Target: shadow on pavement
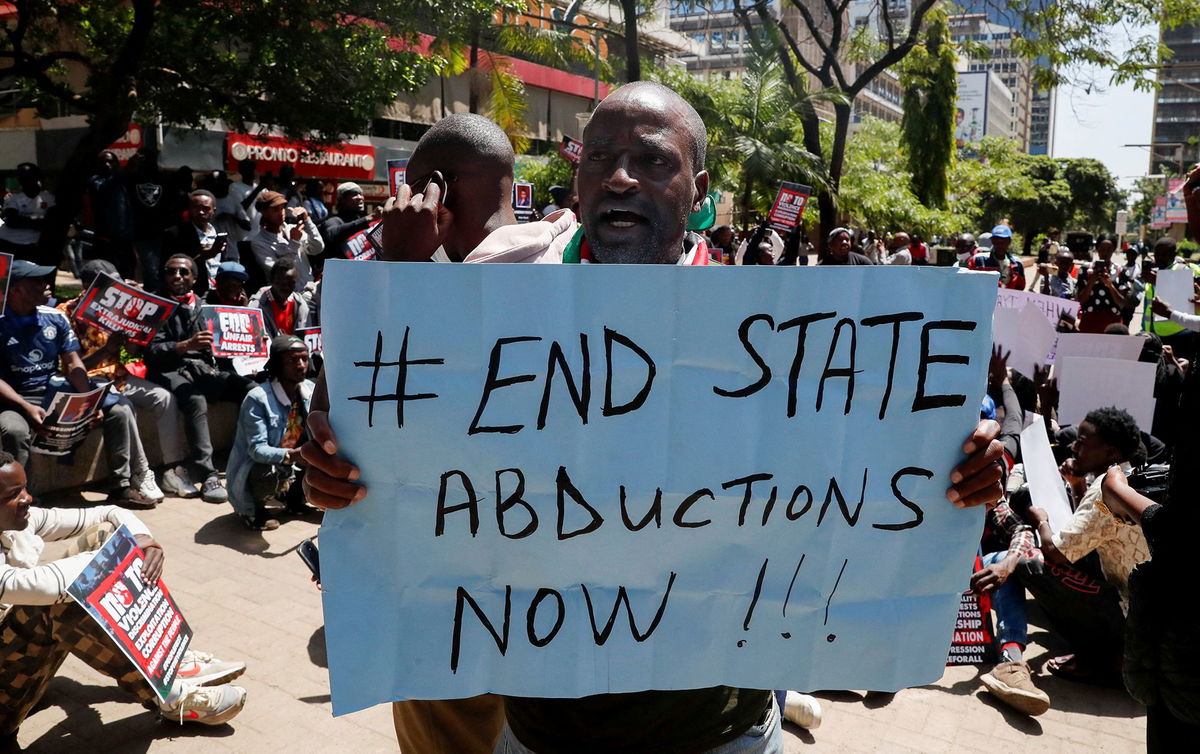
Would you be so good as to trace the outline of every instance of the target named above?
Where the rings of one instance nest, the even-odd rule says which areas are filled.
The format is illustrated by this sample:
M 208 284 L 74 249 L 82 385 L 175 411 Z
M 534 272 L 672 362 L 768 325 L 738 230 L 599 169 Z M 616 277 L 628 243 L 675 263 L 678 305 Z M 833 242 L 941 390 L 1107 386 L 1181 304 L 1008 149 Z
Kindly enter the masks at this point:
M 67 718 L 52 727 L 36 740 L 26 746 L 27 751 L 77 753 L 83 751 L 97 751 L 96 742 L 104 741 L 103 750 L 135 753 L 148 751 L 156 739 L 204 737 L 226 737 L 234 734 L 234 728 L 227 724 L 215 726 L 192 725 L 184 726 L 171 723 L 148 711 L 105 724 L 93 705 L 115 701 L 128 701 L 131 711 L 138 703 L 134 698 L 114 685 L 84 685 L 72 679 L 59 676 L 52 681 L 38 709 L 60 706 Z
M 307 649 L 310 661 L 318 667 L 324 668 L 328 669 L 328 664 L 325 637 L 325 627 L 322 625 L 316 629 L 310 638 L 308 644 Z
M 1041 724 L 1035 719 L 1010 707 L 982 688 L 975 695 L 983 704 L 1000 712 L 1003 717 L 1010 727 L 1026 735 L 1033 736 L 1040 736 L 1044 733 Z
M 276 558 L 291 554 L 299 545 L 294 545 L 280 552 L 269 552 L 271 545 L 261 532 L 248 530 L 243 524 L 237 514 L 229 513 L 210 520 L 201 526 L 194 535 L 194 542 L 203 545 L 220 545 L 244 554 L 255 555 L 265 558 Z

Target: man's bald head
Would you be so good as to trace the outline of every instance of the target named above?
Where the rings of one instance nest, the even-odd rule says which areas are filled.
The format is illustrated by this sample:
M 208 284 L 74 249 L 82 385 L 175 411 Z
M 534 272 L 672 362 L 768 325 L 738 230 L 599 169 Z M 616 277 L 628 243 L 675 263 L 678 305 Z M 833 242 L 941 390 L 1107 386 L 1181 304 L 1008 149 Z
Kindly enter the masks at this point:
M 640 81 L 624 85 L 615 90 L 601 102 L 593 113 L 593 117 L 604 108 L 633 104 L 666 112 L 673 112 L 678 118 L 691 140 L 690 151 L 693 172 L 697 173 L 704 170 L 706 156 L 707 136 L 706 128 L 699 114 L 690 104 L 672 89 L 654 82 Z
M 422 136 L 410 158 L 407 171 L 408 175 L 418 179 L 431 170 L 447 170 L 439 162 L 444 162 L 448 156 L 456 156 L 464 160 L 491 163 L 495 166 L 511 172 L 515 161 L 515 154 L 507 135 L 495 122 L 476 114 L 462 113 L 447 116 L 436 123 Z

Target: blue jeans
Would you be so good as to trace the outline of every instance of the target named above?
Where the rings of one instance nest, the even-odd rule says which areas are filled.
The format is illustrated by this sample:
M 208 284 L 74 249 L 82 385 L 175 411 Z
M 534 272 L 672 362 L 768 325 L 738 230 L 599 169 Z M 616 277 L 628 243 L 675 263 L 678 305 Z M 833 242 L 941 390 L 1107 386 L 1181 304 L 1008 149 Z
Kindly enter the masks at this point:
M 784 754 L 784 746 L 782 737 L 780 711 L 773 700 L 765 718 L 761 724 L 753 726 L 737 739 L 709 750 L 705 754 Z M 494 750 L 494 754 L 537 754 L 519 741 L 506 723 Z M 597 721 L 597 725 L 603 725 L 603 721 Z
M 1016 643 L 1023 647 L 1027 646 L 1027 621 L 1025 603 L 1025 589 L 1014 573 L 1005 581 L 1004 585 L 991 593 L 992 605 L 997 617 L 997 632 L 1001 647 L 1008 643 Z M 999 563 L 1009 554 L 1005 551 L 988 554 L 982 557 L 982 565 L 986 566 Z

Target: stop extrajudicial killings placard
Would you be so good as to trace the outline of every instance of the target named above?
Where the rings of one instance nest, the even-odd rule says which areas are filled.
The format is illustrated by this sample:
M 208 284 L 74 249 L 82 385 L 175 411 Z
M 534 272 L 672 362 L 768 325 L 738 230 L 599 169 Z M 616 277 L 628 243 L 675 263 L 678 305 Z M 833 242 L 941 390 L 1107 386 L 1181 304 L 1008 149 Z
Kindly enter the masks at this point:
M 136 287 L 131 286 L 107 274 L 98 276 L 86 292 L 74 312 L 74 319 L 94 326 L 111 333 L 121 333 L 127 336 L 130 344 L 142 346 L 148 345 L 157 329 L 170 317 L 177 305 L 175 302 L 156 296 Z

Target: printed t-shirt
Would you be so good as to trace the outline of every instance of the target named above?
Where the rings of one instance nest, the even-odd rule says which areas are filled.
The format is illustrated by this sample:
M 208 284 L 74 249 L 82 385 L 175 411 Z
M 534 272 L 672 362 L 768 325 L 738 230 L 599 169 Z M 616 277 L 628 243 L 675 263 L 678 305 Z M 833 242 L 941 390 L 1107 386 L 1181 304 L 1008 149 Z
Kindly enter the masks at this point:
M 23 397 L 44 392 L 50 378 L 59 371 L 58 359 L 63 353 L 80 350 L 80 345 L 69 320 L 62 312 L 47 306 L 38 306 L 33 315 L 19 316 L 6 307 L 0 322 L 0 375 Z

